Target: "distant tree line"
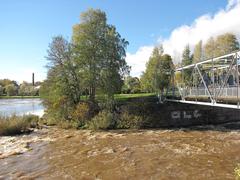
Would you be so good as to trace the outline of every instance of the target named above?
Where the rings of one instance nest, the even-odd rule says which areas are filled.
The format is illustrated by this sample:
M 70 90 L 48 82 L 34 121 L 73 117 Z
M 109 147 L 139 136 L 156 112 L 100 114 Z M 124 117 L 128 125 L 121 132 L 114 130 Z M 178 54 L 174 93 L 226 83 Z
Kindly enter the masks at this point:
M 39 90 L 38 86 L 40 85 L 40 82 L 36 82 L 34 87 L 31 82 L 29 83 L 25 82 L 25 81 L 20 84 L 19 84 L 15 81 L 7 79 L 1 79 L 0 82 L 0 96 L 38 96 L 39 94 Z

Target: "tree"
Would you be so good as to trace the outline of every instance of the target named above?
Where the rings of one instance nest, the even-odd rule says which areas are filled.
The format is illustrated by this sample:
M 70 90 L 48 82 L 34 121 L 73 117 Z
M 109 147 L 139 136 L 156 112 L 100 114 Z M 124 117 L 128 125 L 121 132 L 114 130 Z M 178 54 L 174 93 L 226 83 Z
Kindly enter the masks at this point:
M 146 64 L 146 69 L 144 73 L 142 74 L 141 79 L 141 83 L 144 90 L 148 92 L 153 92 L 157 90 L 156 87 L 157 72 L 157 68 L 159 64 L 160 60 L 161 57 L 163 52 L 162 50 L 162 46 L 159 46 L 154 48 L 151 56 Z
M 192 64 L 193 60 L 193 55 L 192 57 L 191 52 L 188 44 L 186 47 L 185 45 L 185 47 L 182 54 L 182 65 L 185 66 Z M 185 82 L 187 84 L 191 83 L 190 82 L 192 70 L 190 69 L 187 69 L 183 70 L 184 83 Z
M 195 46 L 193 56 L 193 63 L 195 63 L 199 62 L 203 60 L 203 51 L 202 44 L 202 40 L 198 42 Z
M 215 55 L 218 56 L 224 55 L 232 52 L 239 49 L 239 43 L 235 35 L 230 33 L 228 33 L 221 35 L 217 36 L 215 44 Z
M 135 77 L 127 76 L 124 81 L 124 84 L 122 88 L 122 92 L 127 94 L 130 93 L 137 93 L 141 92 L 141 85 L 140 81 L 138 77 Z
M 124 74 L 128 73 L 129 69 L 126 63 L 125 58 L 126 55 L 125 50 L 128 43 L 125 39 L 121 38 L 120 34 L 116 30 L 116 28 L 112 25 L 107 24 L 106 14 L 100 10 L 91 9 L 81 14 L 81 24 L 76 24 L 73 28 L 73 38 L 72 38 L 74 46 L 75 62 L 80 70 L 80 75 L 83 79 L 84 85 L 89 90 L 90 100 L 94 102 L 95 98 L 96 91 L 99 90 L 106 94 L 107 94 L 108 98 L 113 98 L 114 93 L 120 89 L 122 84 L 122 78 Z
M 3 88 L 0 84 L 0 96 L 4 95 L 3 94 Z
M 114 100 L 114 93 L 121 91 L 121 87 L 123 83 L 123 76 L 129 72 L 129 68 L 125 60 L 126 53 L 125 50 L 128 43 L 126 40 L 121 37 L 114 26 L 107 24 L 106 16 L 103 11 L 91 9 L 81 14 L 81 24 L 76 24 L 73 28 L 73 34 L 71 43 L 66 40 L 61 36 L 54 37 L 50 45 L 49 46 L 47 59 L 49 62 L 47 79 L 42 83 L 40 92 L 42 97 L 44 98 L 44 103 L 47 108 L 49 114 L 59 117 L 59 119 L 63 119 L 72 120 L 74 114 L 78 114 L 81 109 L 81 103 L 83 103 L 81 99 L 81 94 L 89 94 L 89 100 L 92 102 L 87 102 L 90 110 L 94 110 L 97 106 L 95 98 L 96 93 L 103 93 L 110 100 Z
M 227 33 L 220 35 L 215 38 L 217 39 L 215 39 L 212 37 L 208 40 L 204 47 L 205 57 L 207 59 L 213 58 L 215 57 L 224 55 L 232 52 L 239 49 L 239 43 L 235 35 L 230 33 Z
M 168 54 L 163 55 L 163 51 L 162 46 L 158 47 L 155 47 L 149 60 L 146 65 L 146 69 L 141 78 L 141 82 L 145 90 L 152 92 L 154 91 L 157 92 L 161 91 L 162 92 L 168 86 L 171 81 L 171 77 L 173 70 L 173 65 L 172 61 L 171 56 L 167 55 Z
M 35 96 L 39 94 L 38 89 L 33 86 L 32 83 L 28 83 L 24 81 L 20 86 L 18 90 L 18 95 L 23 96 Z
M 48 50 L 48 56 L 45 58 L 49 61 L 47 79 L 43 83 L 40 90 L 41 95 L 44 99 L 44 103 L 48 110 L 54 114 L 59 116 L 68 119 L 69 113 L 80 101 L 81 91 L 80 87 L 81 83 L 77 73 L 79 71 L 76 67 L 73 61 L 72 51 L 71 44 L 61 36 L 58 36 L 53 38 Z
M 108 99 L 113 100 L 114 96 L 114 94 L 121 91 L 121 88 L 123 84 L 123 77 L 127 74 L 129 73 L 129 67 L 126 62 L 125 60 L 126 54 L 125 49 L 128 44 L 128 43 L 125 39 L 121 38 L 120 34 L 117 32 L 115 27 L 111 25 L 109 25 L 107 29 L 107 32 L 105 36 L 105 45 L 103 51 L 104 58 L 102 60 L 102 67 L 100 72 L 101 82 L 100 89 L 107 95 Z
M 18 85 L 16 81 L 13 81 L 9 79 L 3 79 L 1 80 L 0 81 L 0 85 L 2 86 L 3 90 L 3 94 L 7 94 L 6 89 L 7 86 L 10 85 L 14 85 L 16 89 L 18 89 Z
M 17 95 L 17 87 L 13 84 L 9 84 L 5 87 L 6 89 L 7 96 L 13 96 Z
M 105 44 L 104 40 L 104 36 L 106 33 L 107 27 L 106 20 L 106 16 L 104 12 L 97 10 L 91 9 L 81 14 L 81 23 L 74 25 L 73 30 L 73 35 L 72 39 L 73 41 L 76 58 L 76 63 L 81 70 L 81 74 L 84 80 L 84 84 L 89 90 L 90 100 L 95 101 L 96 88 L 99 82 L 100 73 L 101 69 L 101 61 L 103 58 L 102 50 L 103 50 Z
M 156 87 L 158 90 L 159 88 L 162 94 L 164 90 L 164 89 L 168 88 L 171 82 L 171 80 L 173 73 L 173 64 L 171 56 L 167 54 L 165 54 L 161 56 L 161 59 L 157 67 L 156 83 Z
M 204 47 L 204 53 L 205 57 L 203 58 L 208 59 L 212 58 L 216 56 L 215 45 L 215 41 L 213 37 L 210 37 L 206 43 Z

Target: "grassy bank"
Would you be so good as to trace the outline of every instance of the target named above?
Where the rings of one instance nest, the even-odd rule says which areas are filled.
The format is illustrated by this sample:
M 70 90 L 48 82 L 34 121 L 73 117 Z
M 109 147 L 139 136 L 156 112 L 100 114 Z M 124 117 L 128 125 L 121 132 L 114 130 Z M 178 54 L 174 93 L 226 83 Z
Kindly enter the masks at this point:
M 0 117 L 0 136 L 4 136 L 17 135 L 23 133 L 25 133 L 30 132 L 30 128 L 33 128 L 37 126 L 39 118 L 37 117 L 39 116 L 31 115 L 18 116 L 14 115 L 10 117 Z
M 35 98 L 40 98 L 40 96 L 0 96 L 0 99 L 22 99 Z
M 155 93 L 139 93 L 137 94 L 117 94 L 114 96 L 116 100 L 121 100 L 119 101 L 123 100 L 127 100 L 131 99 L 138 98 L 150 97 L 155 96 Z

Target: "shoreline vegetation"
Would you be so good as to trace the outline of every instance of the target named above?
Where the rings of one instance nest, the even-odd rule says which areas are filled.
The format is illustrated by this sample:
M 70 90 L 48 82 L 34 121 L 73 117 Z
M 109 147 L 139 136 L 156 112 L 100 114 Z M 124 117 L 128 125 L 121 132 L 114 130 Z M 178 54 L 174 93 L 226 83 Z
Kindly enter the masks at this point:
M 39 117 L 35 115 L 27 115 L 19 116 L 13 115 L 9 117 L 0 116 L 0 136 L 10 136 L 17 135 L 25 133 L 30 133 L 32 128 L 37 128 L 38 126 L 39 121 Z
M 146 111 L 145 107 L 144 107 L 147 102 L 156 101 L 156 95 L 153 93 L 140 93 L 138 94 L 116 94 L 115 97 L 116 102 L 115 106 L 116 112 L 109 112 L 105 110 L 99 111 L 97 115 L 89 120 L 85 119 L 88 113 L 88 105 L 85 100 L 82 102 L 82 106 L 80 106 L 80 112 L 75 112 L 73 120 L 61 120 L 53 118 L 50 118 L 46 115 L 41 118 L 35 115 L 27 115 L 19 116 L 13 115 L 9 117 L 0 116 L 0 136 L 10 136 L 22 134 L 31 132 L 31 129 L 41 127 L 42 125 L 53 126 L 57 126 L 64 129 L 71 129 L 69 128 L 80 129 L 105 130 L 110 129 L 138 129 L 143 127 L 144 121 L 144 115 L 143 111 Z M 102 97 L 97 96 L 98 103 L 101 104 Z M 85 124 L 83 127 L 83 122 Z
M 39 96 L 0 96 L 0 99 L 24 99 L 37 98 L 42 98 Z

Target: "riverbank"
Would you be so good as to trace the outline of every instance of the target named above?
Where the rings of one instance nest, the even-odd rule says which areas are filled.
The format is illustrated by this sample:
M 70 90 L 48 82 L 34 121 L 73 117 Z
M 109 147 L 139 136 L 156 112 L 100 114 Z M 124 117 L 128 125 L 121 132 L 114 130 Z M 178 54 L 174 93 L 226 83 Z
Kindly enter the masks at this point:
M 36 98 L 40 98 L 40 96 L 0 96 L 0 99 L 29 99 Z
M 65 130 L 54 127 L 49 127 L 37 130 L 30 134 L 14 137 L 0 137 L 0 141 L 1 147 L 0 152 L 4 158 L 0 159 L 0 164 L 5 165 L 0 167 L 0 178 L 36 178 L 57 179 L 61 178 L 70 179 L 176 179 L 235 179 L 234 170 L 240 162 L 240 131 L 228 129 L 228 125 L 222 126 L 210 126 L 180 129 L 132 130 L 119 130 L 96 132 L 85 130 Z

